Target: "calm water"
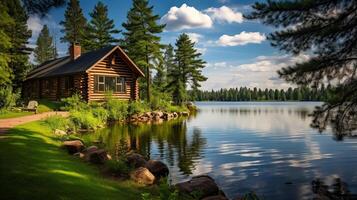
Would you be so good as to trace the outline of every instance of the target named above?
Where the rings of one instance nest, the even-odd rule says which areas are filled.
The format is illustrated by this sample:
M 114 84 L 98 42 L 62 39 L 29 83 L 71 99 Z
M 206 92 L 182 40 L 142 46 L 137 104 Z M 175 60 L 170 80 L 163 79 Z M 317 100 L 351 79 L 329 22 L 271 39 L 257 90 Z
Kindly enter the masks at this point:
M 329 130 L 321 134 L 309 127 L 310 119 L 308 115 L 318 103 L 290 102 L 286 103 L 251 102 L 247 103 L 237 102 L 229 103 L 209 102 L 197 102 L 200 111 L 196 115 L 186 120 L 169 121 L 158 125 L 134 125 L 128 126 L 116 125 L 87 136 L 92 140 L 98 140 L 104 143 L 106 148 L 114 155 L 121 145 L 125 145 L 153 159 L 163 160 L 170 168 L 170 178 L 173 183 L 185 180 L 194 175 L 205 174 L 211 175 L 228 196 L 232 198 L 250 191 L 255 191 L 262 199 L 311 199 L 314 195 L 311 182 L 319 177 L 326 185 L 333 185 L 339 178 L 343 183 L 344 187 L 349 189 L 351 193 L 357 193 L 357 140 L 352 138 L 345 138 L 338 142 Z

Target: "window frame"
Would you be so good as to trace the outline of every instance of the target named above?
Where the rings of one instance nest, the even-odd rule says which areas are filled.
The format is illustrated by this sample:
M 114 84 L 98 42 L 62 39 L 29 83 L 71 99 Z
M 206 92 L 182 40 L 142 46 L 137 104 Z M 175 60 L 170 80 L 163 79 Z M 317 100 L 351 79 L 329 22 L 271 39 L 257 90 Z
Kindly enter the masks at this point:
M 94 75 L 94 93 L 105 93 L 110 91 L 114 93 L 115 94 L 125 94 L 127 93 L 126 88 L 126 81 L 125 77 L 121 76 L 112 76 L 104 75 L 96 74 L 98 75 Z M 114 91 L 109 89 L 109 85 L 106 79 L 108 78 L 114 78 L 115 83 L 114 84 Z M 104 90 L 99 90 L 100 86 L 101 84 L 103 89 Z M 102 78 L 104 79 L 101 81 L 99 81 L 101 77 Z M 119 90 L 119 86 L 121 89 L 123 90 Z

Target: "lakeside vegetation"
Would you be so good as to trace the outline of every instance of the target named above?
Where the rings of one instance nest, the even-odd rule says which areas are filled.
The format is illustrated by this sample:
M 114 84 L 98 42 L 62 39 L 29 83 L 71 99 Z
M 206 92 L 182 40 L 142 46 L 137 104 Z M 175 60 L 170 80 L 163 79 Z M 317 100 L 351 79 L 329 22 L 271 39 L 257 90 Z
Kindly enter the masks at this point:
M 318 89 L 312 89 L 308 87 L 292 88 L 291 87 L 286 90 L 280 89 L 262 89 L 254 87 L 253 89 L 245 87 L 225 89 L 223 88 L 219 90 L 203 91 L 189 92 L 191 93 L 192 101 L 326 101 L 332 97 L 333 93 L 329 85 L 326 89 L 324 85 Z
M 16 127 L 10 130 L 6 136 L 1 136 L 0 143 L 0 164 L 0 175 L 2 178 L 0 190 L 2 199 L 83 199 L 96 199 L 100 198 L 109 199 L 141 199 L 141 193 L 152 191 L 155 193 L 155 189 L 141 186 L 130 181 L 116 181 L 105 178 L 95 166 L 91 166 L 69 155 L 65 152 L 59 149 L 61 143 L 44 123 L 38 121 Z

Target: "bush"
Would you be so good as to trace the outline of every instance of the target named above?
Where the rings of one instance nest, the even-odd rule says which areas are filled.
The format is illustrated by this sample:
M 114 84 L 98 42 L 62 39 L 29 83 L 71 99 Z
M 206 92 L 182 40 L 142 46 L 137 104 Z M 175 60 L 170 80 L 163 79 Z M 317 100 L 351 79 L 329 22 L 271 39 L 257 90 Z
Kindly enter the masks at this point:
M 105 103 L 104 106 L 108 112 L 108 118 L 111 120 L 119 121 L 120 120 L 125 120 L 128 114 L 128 102 L 115 99 L 110 95 L 107 95 L 105 99 Z
M 1 87 L 0 92 L 0 110 L 8 110 L 12 107 L 16 105 L 16 101 L 19 99 L 20 95 L 21 94 L 13 92 L 12 88 L 10 87 Z
M 118 160 L 107 160 L 105 164 L 109 172 L 119 175 L 126 175 L 130 172 L 130 168 L 125 161 L 126 160 L 120 159 Z
M 62 101 L 64 104 L 63 110 L 71 111 L 72 110 L 78 111 L 83 110 L 85 110 L 89 108 L 88 104 L 84 101 L 83 101 L 81 96 L 78 94 L 74 94 L 73 96 L 66 98 L 62 99 Z
M 88 111 L 72 111 L 70 115 L 70 118 L 76 128 L 89 129 L 95 129 L 104 125 L 104 122 L 94 116 L 92 112 Z
M 60 110 L 60 108 L 63 103 L 55 102 L 44 99 L 40 99 L 42 100 L 39 100 L 38 112 L 40 113 L 52 111 L 56 110 Z
M 70 121 L 66 118 L 63 117 L 59 115 L 54 115 L 47 117 L 44 121 L 47 126 L 53 131 L 57 130 L 55 129 L 65 130 L 69 129 L 71 126 Z
M 108 111 L 105 109 L 101 107 L 95 107 L 97 108 L 92 108 L 91 111 L 94 116 L 95 117 L 101 121 L 103 123 L 105 123 L 107 120 L 109 116 Z
M 142 113 L 150 111 L 150 106 L 145 102 L 135 101 L 133 101 L 129 103 L 128 108 L 128 115 L 130 116 L 134 114 Z
M 151 109 L 154 110 L 164 110 L 171 105 L 171 100 L 170 96 L 166 93 L 162 93 L 158 92 L 155 91 L 151 97 L 150 104 Z
M 185 106 L 177 106 L 171 105 L 165 108 L 166 113 L 167 112 L 171 112 L 169 113 L 176 112 L 187 112 L 190 110 Z

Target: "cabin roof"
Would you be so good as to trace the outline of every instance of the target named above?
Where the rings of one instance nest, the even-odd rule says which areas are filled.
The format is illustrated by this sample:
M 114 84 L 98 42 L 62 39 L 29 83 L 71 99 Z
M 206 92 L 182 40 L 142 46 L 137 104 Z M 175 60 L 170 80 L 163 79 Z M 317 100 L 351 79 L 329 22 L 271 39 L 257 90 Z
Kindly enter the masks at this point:
M 73 60 L 68 56 L 63 57 L 45 62 L 40 65 L 28 73 L 27 79 L 41 78 L 57 76 L 72 74 L 78 73 L 85 72 L 93 66 L 108 56 L 113 52 L 118 49 L 120 56 L 133 71 L 141 76 L 144 76 L 144 74 L 119 46 L 109 46 L 93 51 L 84 53 L 80 56 L 77 59 Z

